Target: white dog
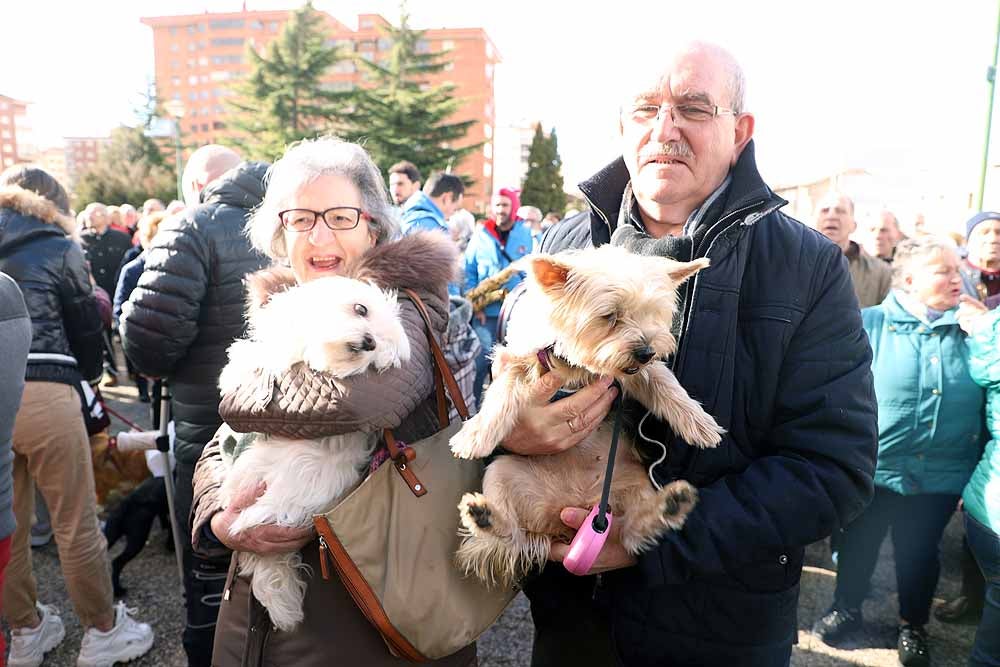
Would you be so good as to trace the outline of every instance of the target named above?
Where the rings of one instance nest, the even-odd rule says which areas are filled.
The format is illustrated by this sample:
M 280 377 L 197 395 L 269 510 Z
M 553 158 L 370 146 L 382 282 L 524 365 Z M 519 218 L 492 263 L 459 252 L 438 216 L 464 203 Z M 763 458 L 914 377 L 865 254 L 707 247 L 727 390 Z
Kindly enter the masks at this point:
M 241 379 L 258 369 L 278 376 L 300 362 L 316 370 L 341 379 L 373 369 L 379 372 L 409 360 L 410 346 L 401 322 L 395 293 L 382 290 L 369 283 L 342 277 L 328 277 L 306 283 L 269 296 L 263 305 L 251 306 L 248 338 L 236 341 L 229 349 L 229 363 L 220 376 L 220 387 L 225 394 L 234 390 Z M 240 514 L 229 530 L 233 536 L 260 523 L 299 527 L 310 525 L 313 515 L 329 509 L 361 480 L 379 435 L 359 432 L 313 440 L 293 440 L 275 437 L 260 438 L 235 459 L 220 490 L 221 504 L 226 508 L 239 488 L 262 480 L 266 485 L 265 493 Z M 252 593 L 267 609 L 275 627 L 286 632 L 302 621 L 306 582 L 298 571 L 303 567 L 298 552 L 274 557 L 239 553 L 240 574 L 252 575 Z

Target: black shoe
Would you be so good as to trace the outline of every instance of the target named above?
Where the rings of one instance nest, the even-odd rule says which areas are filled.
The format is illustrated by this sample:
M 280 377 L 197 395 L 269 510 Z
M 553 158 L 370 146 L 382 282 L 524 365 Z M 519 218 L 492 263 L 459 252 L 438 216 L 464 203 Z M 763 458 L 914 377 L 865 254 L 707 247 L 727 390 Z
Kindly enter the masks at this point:
M 141 403 L 150 403 L 150 396 L 146 393 L 140 393 L 138 399 Z
M 935 609 L 934 614 L 938 621 L 946 623 L 977 625 L 981 617 L 983 609 L 981 604 L 979 605 L 974 604 L 969 597 L 963 595 L 941 604 Z
M 830 644 L 836 643 L 861 630 L 863 625 L 862 616 L 860 610 L 847 610 L 834 607 L 815 623 L 812 630 L 815 635 L 825 643 Z
M 897 648 L 899 663 L 905 667 L 930 667 L 930 658 L 927 634 L 923 626 L 903 625 L 899 629 L 899 635 Z

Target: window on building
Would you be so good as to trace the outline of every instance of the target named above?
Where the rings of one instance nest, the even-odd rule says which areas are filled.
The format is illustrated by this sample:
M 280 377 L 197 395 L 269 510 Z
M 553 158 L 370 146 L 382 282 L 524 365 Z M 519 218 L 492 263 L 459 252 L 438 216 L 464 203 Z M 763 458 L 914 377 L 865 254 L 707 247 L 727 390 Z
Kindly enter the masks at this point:
M 180 45 L 175 42 L 170 44 L 170 51 L 173 52 L 178 52 L 180 49 Z
M 192 58 L 187 60 L 187 68 L 191 69 L 195 68 L 196 64 L 196 60 Z
M 268 28 L 270 32 L 277 32 L 278 30 L 278 23 L 277 21 L 273 21 L 269 23 Z
M 357 68 L 354 62 L 350 60 L 340 60 L 331 69 L 332 72 L 337 73 L 355 73 Z
M 198 93 L 193 91 L 189 93 L 188 98 L 191 101 L 197 101 L 198 99 Z
M 177 76 L 173 76 L 172 78 L 171 76 L 171 85 L 175 87 L 177 87 L 181 85 L 181 78 Z
M 212 30 L 225 29 L 239 29 L 244 27 L 245 23 L 243 19 L 222 19 L 210 21 L 209 26 Z
M 493 148 L 491 142 L 486 142 L 483 146 L 483 152 L 484 156 L 488 159 L 492 159 L 493 153 Z
M 358 42 L 357 47 L 359 51 L 371 51 L 375 50 L 376 44 L 374 40 L 362 40 Z
M 253 20 L 250 24 L 251 29 L 258 30 L 262 30 L 264 26 L 262 22 L 258 20 Z
M 182 97 L 182 96 L 180 92 L 175 92 L 172 97 L 174 100 L 181 101 Z
M 171 36 L 175 36 L 177 33 L 177 27 L 175 26 L 169 26 L 168 31 Z
M 416 53 L 421 53 L 421 54 L 430 52 L 430 41 L 422 39 L 417 41 L 415 48 Z
M 207 90 L 202 90 L 200 93 L 200 98 L 204 100 L 209 99 L 211 93 Z
M 213 38 L 210 43 L 213 47 L 236 46 L 243 46 L 244 42 L 244 38 L 240 37 L 227 37 L 223 38 Z
M 350 81 L 337 81 L 333 82 L 329 82 L 321 84 L 321 88 L 324 90 L 338 92 L 348 92 L 355 89 L 354 83 Z
M 0 116 L 0 124 L 4 124 L 5 125 L 9 124 L 10 120 L 8 116 Z
M 189 113 L 190 115 L 190 117 L 197 117 L 198 115 L 198 110 L 194 108 L 192 108 Z
M 393 45 L 393 40 L 387 37 L 380 37 L 377 41 L 377 49 L 380 51 L 387 51 L 391 49 Z
M 188 84 L 191 85 L 197 85 L 198 81 L 198 76 L 196 75 L 192 75 L 188 77 Z
M 484 136 L 488 139 L 492 139 L 493 135 L 493 126 L 487 122 L 484 126 Z
M 189 52 L 193 52 L 197 50 L 197 43 L 192 41 L 188 43 L 187 47 Z
M 483 176 L 486 178 L 490 178 L 492 175 L 492 167 L 491 163 L 487 162 L 483 166 Z
M 450 62 L 445 63 L 445 65 L 443 69 L 443 71 L 452 71 L 454 68 L 454 63 L 449 61 Z
M 372 29 L 374 26 L 373 20 L 370 18 L 363 18 L 359 24 L 359 28 L 363 30 Z
M 454 49 L 455 45 L 454 40 L 443 40 L 441 47 L 445 51 Z
M 207 123 L 203 123 L 202 125 L 201 123 L 201 129 L 203 132 L 207 132 L 209 130 L 209 126 Z
M 485 65 L 485 75 L 487 79 L 492 79 L 494 70 L 494 66 L 492 64 L 489 64 Z
M 188 35 L 192 35 L 195 34 L 196 29 L 197 29 L 195 25 L 191 24 L 193 25 L 187 25 L 186 27 L 186 31 Z
M 214 121 L 212 124 L 213 129 L 218 130 L 222 130 L 226 128 L 225 123 L 224 123 L 220 121 Z
M 171 60 L 170 63 L 171 69 L 179 69 L 180 67 L 180 61 L 178 60 Z
M 11 134 L 9 130 L 3 129 L 5 130 L 0 131 L 0 138 L 7 139 L 11 138 Z
M 193 124 L 191 125 L 190 126 L 190 131 L 194 133 L 198 132 L 198 126 L 197 124 Z
M 207 57 L 203 56 L 198 58 L 198 62 L 199 66 L 206 66 L 209 64 L 209 60 Z

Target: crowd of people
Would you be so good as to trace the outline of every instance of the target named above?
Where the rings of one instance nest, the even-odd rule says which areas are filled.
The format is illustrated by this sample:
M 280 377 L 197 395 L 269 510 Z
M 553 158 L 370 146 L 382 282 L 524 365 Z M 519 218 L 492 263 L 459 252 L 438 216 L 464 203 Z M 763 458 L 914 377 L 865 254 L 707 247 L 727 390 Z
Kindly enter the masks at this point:
M 677 352 L 668 362 L 681 384 L 727 431 L 719 448 L 694 452 L 667 426 L 652 419 L 636 445 L 647 462 L 665 453 L 649 472 L 652 484 L 688 479 L 701 496 L 685 525 L 636 557 L 611 538 L 586 578 L 552 565 L 524 581 L 535 627 L 532 665 L 788 665 L 796 638 L 798 586 L 806 546 L 827 539 L 838 571 L 834 598 L 813 632 L 833 645 L 857 634 L 880 545 L 891 528 L 899 594 L 898 656 L 902 665 L 929 665 L 932 643 L 926 630 L 939 573 L 939 546 L 946 524 L 960 510 L 966 530 L 962 595 L 936 610 L 940 620 L 979 622 L 970 665 L 1000 665 L 1000 242 L 1000 213 L 983 212 L 970 219 L 964 239 L 942 238 L 915 224 L 908 239 L 889 210 L 859 231 L 851 196 L 831 190 L 805 225 L 780 212 L 785 202 L 766 185 L 755 167 L 754 116 L 743 107 L 746 84 L 739 62 L 719 46 L 694 42 L 654 69 L 620 107 L 621 156 L 579 185 L 591 207 L 583 212 L 544 212 L 512 187 L 498 189 L 481 220 L 463 208 L 465 184 L 451 172 L 425 174 L 405 159 L 382 174 L 362 147 L 330 137 L 299 142 L 272 165 L 246 160 L 227 146 L 206 145 L 191 153 L 182 176 L 183 201 L 87 205 L 74 217 L 66 189 L 41 168 L 21 165 L 0 173 L 0 383 L 16 390 L 0 395 L 0 561 L 3 615 L 11 629 L 10 665 L 39 665 L 65 634 L 58 610 L 38 600 L 29 547 L 54 535 L 68 592 L 85 631 L 78 665 L 100 665 L 133 659 L 151 649 L 154 631 L 113 595 L 107 548 L 98 524 L 90 441 L 108 425 L 94 422 L 91 397 L 120 380 L 115 351 L 122 350 L 140 401 L 156 404 L 160 381 L 169 382 L 175 438 L 175 520 L 181 532 L 186 621 L 182 639 L 189 665 L 326 664 L 334 654 L 345 664 L 388 665 L 397 662 L 337 577 L 307 585 L 304 624 L 287 633 L 274 630 L 231 554 L 300 554 L 318 572 L 318 538 L 313 527 L 261 525 L 234 535 L 228 529 L 262 492 L 248 487 L 223 508 L 223 439 L 247 429 L 242 400 L 264 396 L 274 407 L 259 434 L 316 437 L 389 428 L 411 442 L 443 429 L 434 411 L 434 371 L 421 319 L 413 303 L 401 299 L 399 316 L 414 353 L 401 367 L 332 384 L 305 367 L 277 380 L 263 372 L 247 378 L 238 395 L 220 393 L 218 382 L 231 343 L 246 334 L 247 279 L 288 271 L 286 287 L 341 274 L 367 254 L 406 235 L 416 237 L 410 283 L 427 305 L 433 330 L 473 412 L 491 378 L 490 351 L 502 335 L 524 274 L 509 267 L 534 252 L 556 253 L 611 243 L 636 253 L 686 260 L 707 256 L 712 265 L 678 291 Z M 603 379 L 572 394 L 559 393 L 563 378 L 553 371 L 537 380 L 531 405 L 503 446 L 526 456 L 561 452 L 588 437 L 606 417 L 618 391 Z M 446 235 L 455 245 L 461 264 L 441 270 L 419 265 L 432 234 Z M 475 665 L 475 643 L 434 664 Z M 327 408 L 320 420 L 294 397 L 322 395 Z M 564 510 L 561 519 L 575 530 L 584 518 Z

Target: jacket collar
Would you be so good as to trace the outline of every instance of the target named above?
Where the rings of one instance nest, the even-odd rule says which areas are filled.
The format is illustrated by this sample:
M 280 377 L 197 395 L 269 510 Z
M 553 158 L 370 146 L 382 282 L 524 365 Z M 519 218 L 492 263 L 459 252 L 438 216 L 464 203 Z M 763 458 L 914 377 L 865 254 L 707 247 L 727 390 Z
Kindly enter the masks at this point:
M 76 222 L 74 218 L 61 212 L 53 203 L 34 192 L 22 188 L 18 186 L 5 186 L 0 189 L 0 209 L 11 209 L 25 216 L 34 218 L 44 223 L 52 225 L 60 229 L 68 236 L 74 236 L 76 229 Z
M 906 294 L 901 294 L 896 290 L 892 290 L 882 304 L 889 321 L 896 325 L 928 326 L 934 328 L 941 326 L 958 325 L 956 314 L 958 310 L 953 308 L 945 312 L 931 323 L 926 317 L 921 317 L 915 314 L 904 303 Z
M 731 180 L 726 195 L 726 204 L 720 215 L 720 219 L 758 203 L 763 206 L 778 208 L 785 205 L 787 201 L 775 195 L 763 181 L 756 167 L 754 142 L 751 140 L 744 149 L 735 165 L 730 171 Z M 608 238 L 616 225 L 625 189 L 630 180 L 630 176 L 623 159 L 619 157 L 578 186 L 607 230 L 600 235 Z

